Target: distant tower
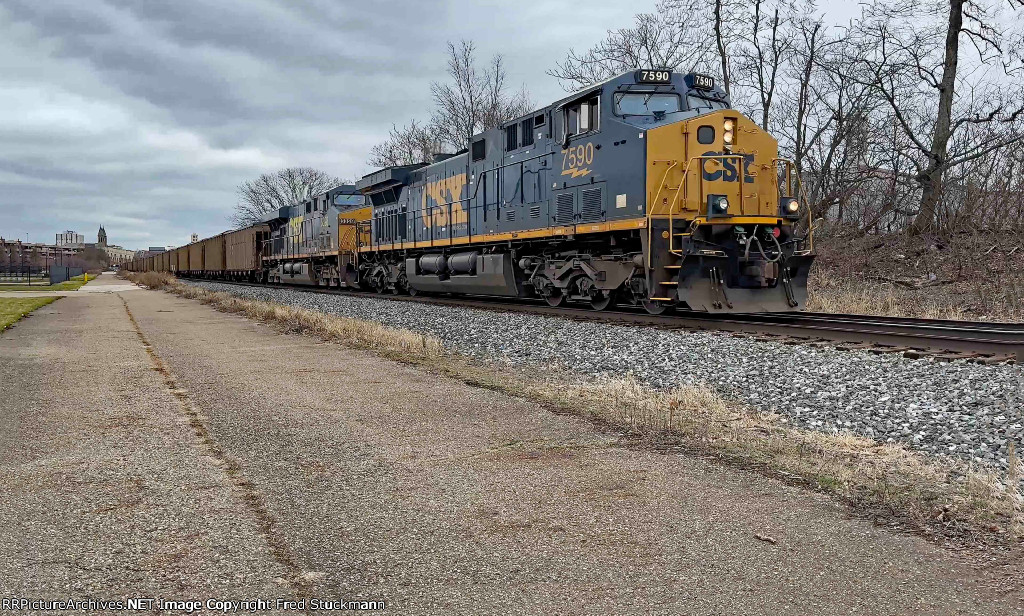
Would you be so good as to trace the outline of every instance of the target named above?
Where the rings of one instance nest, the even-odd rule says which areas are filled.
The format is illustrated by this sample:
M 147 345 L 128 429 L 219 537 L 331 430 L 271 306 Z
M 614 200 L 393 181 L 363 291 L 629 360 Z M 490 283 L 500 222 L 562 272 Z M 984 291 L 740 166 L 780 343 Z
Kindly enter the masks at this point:
M 191 236 L 191 243 L 195 243 L 199 241 L 199 236 L 197 233 L 193 233 Z
M 97 243 L 99 246 L 104 247 L 107 245 L 107 235 L 105 230 L 102 224 L 99 229 Z

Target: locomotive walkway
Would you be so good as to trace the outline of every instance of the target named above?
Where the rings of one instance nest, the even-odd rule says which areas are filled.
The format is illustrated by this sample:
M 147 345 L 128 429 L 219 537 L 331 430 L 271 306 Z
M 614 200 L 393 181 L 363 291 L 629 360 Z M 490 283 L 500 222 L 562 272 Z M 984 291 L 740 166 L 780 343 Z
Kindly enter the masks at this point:
M 388 613 L 885 614 L 1009 614 L 1022 608 L 1022 589 L 999 572 L 910 536 L 894 533 L 851 518 L 823 497 L 708 461 L 629 448 L 579 418 L 553 414 L 532 404 L 306 337 L 280 335 L 268 328 L 161 292 L 117 289 L 62 298 L 0 336 L 0 597 L 79 598 L 159 597 L 177 600 L 284 598 L 385 599 Z M 106 276 L 94 282 L 96 291 L 122 282 Z

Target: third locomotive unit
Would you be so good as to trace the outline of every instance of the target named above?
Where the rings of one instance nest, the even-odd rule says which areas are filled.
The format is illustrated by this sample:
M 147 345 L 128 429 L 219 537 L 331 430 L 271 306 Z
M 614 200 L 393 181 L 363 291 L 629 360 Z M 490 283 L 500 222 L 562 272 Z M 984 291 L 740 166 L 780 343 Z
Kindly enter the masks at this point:
M 432 163 L 390 167 L 266 216 L 264 224 L 202 241 L 203 253 L 225 254 L 228 245 L 242 246 L 248 268 L 229 267 L 225 258 L 209 263 L 193 249 L 185 264 L 174 254 L 131 264 L 133 269 L 162 269 L 205 277 L 246 277 L 266 282 L 361 288 L 394 293 L 443 293 L 543 298 L 552 306 L 583 303 L 600 310 L 614 304 L 641 305 L 654 314 L 673 307 L 684 310 L 754 312 L 802 309 L 813 251 L 808 214 L 797 198 L 796 174 L 791 163 L 779 157 L 777 140 L 729 105 L 729 100 L 709 76 L 640 69 L 618 76 L 473 137 L 461 153 L 436 155 Z

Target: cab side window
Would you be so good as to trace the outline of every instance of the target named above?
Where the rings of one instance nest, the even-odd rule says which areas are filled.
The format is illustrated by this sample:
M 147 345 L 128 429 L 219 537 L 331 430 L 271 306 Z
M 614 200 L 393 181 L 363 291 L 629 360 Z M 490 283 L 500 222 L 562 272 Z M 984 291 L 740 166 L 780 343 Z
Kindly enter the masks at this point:
M 564 119 L 565 133 L 567 136 L 587 133 L 599 130 L 599 97 L 595 96 L 566 106 L 564 113 Z

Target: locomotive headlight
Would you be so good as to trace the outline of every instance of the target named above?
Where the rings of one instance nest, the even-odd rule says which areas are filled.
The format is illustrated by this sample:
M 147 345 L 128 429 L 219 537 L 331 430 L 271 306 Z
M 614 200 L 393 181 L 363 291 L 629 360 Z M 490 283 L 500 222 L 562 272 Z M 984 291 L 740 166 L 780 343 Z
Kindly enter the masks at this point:
M 794 216 L 798 214 L 800 209 L 799 201 L 795 198 L 787 197 L 782 199 L 780 204 L 782 213 L 785 216 Z
M 735 124 L 732 119 L 726 119 L 723 123 L 723 143 L 727 146 L 732 145 L 734 140 L 734 128 Z
M 726 195 L 718 194 L 709 194 L 706 198 L 706 214 L 710 217 L 720 217 L 729 216 L 729 208 L 730 204 Z

